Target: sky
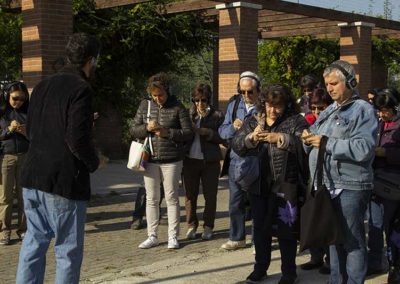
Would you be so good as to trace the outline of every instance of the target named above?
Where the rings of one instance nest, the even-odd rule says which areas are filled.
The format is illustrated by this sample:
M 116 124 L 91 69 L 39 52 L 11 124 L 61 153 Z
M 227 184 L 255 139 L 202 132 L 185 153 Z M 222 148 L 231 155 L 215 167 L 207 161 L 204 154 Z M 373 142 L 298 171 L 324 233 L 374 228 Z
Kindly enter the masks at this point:
M 384 4 L 385 0 L 283 0 L 285 1 L 303 4 L 320 7 L 333 9 L 347 12 L 351 12 L 369 15 L 378 16 L 384 16 Z M 391 19 L 393 20 L 400 21 L 400 0 L 387 0 L 391 8 Z

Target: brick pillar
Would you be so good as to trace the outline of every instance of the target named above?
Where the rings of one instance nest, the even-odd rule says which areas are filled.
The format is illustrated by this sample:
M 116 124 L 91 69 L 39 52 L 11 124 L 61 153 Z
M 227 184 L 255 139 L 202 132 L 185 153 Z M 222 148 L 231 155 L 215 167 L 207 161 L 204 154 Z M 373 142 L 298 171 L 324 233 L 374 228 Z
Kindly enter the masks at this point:
M 337 25 L 340 27 L 340 58 L 347 61 L 353 65 L 355 69 L 358 83 L 359 83 L 358 88 L 362 97 L 366 98 L 368 89 L 371 89 L 372 58 L 371 54 L 372 52 L 371 33 L 372 29 L 375 25 L 370 23 L 360 22 L 355 22 L 353 23 L 341 23 Z
M 372 74 L 373 74 L 371 82 L 371 88 L 387 88 L 388 74 L 388 68 L 385 64 L 384 62 L 373 62 L 372 67 Z
M 245 2 L 234 2 L 229 4 L 220 4 L 215 7 L 219 12 L 219 68 L 218 89 L 219 103 L 221 109 L 225 107 L 227 102 L 231 96 L 237 93 L 237 83 L 241 72 L 249 70 L 257 73 L 258 65 L 258 49 L 257 45 L 258 41 L 258 12 L 263 6 Z
M 30 90 L 41 80 L 47 75 L 54 73 L 52 66 L 55 60 L 65 55 L 65 46 L 67 42 L 68 36 L 72 34 L 73 19 L 72 10 L 72 0 L 22 0 L 21 6 L 22 14 L 22 52 L 23 58 L 22 63 L 23 79 Z
M 213 92 L 212 103 L 214 107 L 219 108 L 219 104 L 218 97 L 219 99 L 218 91 L 219 81 L 218 83 L 219 73 L 219 49 L 218 38 L 216 38 L 214 43 L 213 52 L 213 76 L 212 80 L 213 84 Z

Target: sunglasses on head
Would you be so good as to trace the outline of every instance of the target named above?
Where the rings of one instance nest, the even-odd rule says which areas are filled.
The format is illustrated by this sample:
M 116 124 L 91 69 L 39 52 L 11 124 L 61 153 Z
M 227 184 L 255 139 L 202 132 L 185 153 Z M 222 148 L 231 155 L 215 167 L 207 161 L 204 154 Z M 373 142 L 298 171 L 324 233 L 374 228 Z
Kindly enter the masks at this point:
M 197 103 L 201 102 L 206 103 L 209 101 L 206 99 L 194 99 L 194 102 Z
M 11 95 L 11 99 L 14 101 L 18 101 L 23 102 L 25 101 L 25 98 L 23 97 L 18 97 L 20 96 L 16 97 L 12 97 Z
M 312 111 L 317 110 L 321 110 L 321 111 L 325 109 L 327 107 L 323 106 L 311 106 L 311 110 L 314 110 Z
M 240 90 L 240 94 L 244 95 L 244 94 L 248 93 L 246 94 L 251 95 L 253 94 L 253 90 L 247 90 L 249 91 L 244 90 Z

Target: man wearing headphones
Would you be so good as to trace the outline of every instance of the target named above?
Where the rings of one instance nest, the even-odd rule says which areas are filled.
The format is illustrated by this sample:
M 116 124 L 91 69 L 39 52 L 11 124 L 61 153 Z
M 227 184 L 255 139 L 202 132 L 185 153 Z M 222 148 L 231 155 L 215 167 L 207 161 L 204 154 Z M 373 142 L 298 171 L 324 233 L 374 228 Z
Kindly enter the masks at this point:
M 257 74 L 250 71 L 241 73 L 238 84 L 238 96 L 227 105 L 227 110 L 223 124 L 219 127 L 219 133 L 221 137 L 229 142 L 234 136 L 236 132 L 242 125 L 244 120 L 256 112 L 255 103 L 261 88 L 260 80 Z M 241 158 L 232 150 L 226 154 L 229 154 L 231 159 L 229 169 L 229 188 L 230 194 L 229 205 L 230 227 L 230 236 L 228 241 L 221 246 L 222 249 L 233 250 L 246 247 L 245 232 L 245 223 L 246 215 L 245 204 L 246 192 L 242 191 L 233 179 L 233 171 L 235 163 Z
M 323 182 L 331 194 L 333 205 L 337 212 L 340 221 L 344 229 L 344 244 L 330 246 L 331 273 L 329 283 L 333 284 L 342 283 L 350 283 L 359 284 L 364 283 L 367 267 L 367 256 L 366 239 L 364 225 L 364 217 L 373 186 L 373 173 L 372 164 L 374 157 L 375 142 L 378 125 L 374 109 L 369 103 L 358 98 L 357 82 L 353 66 L 345 61 L 337 60 L 325 69 L 323 75 L 328 92 L 334 101 L 327 109 L 320 114 L 317 120 L 310 128 L 310 132 L 304 131 L 302 136 L 305 144 L 305 148 L 309 155 L 310 172 L 314 174 L 319 148 L 326 147 L 323 169 Z

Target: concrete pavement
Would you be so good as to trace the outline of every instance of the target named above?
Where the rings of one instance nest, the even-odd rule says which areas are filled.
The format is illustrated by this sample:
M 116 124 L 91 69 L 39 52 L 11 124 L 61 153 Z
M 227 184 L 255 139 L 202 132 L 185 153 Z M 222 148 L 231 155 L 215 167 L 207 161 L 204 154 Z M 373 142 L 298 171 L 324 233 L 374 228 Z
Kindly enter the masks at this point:
M 232 252 L 223 251 L 219 247 L 227 240 L 229 227 L 228 206 L 229 193 L 227 189 L 227 183 L 226 179 L 221 179 L 218 196 L 217 217 L 215 225 L 215 237 L 209 241 L 204 241 L 200 239 L 201 227 L 198 233 L 198 240 L 184 240 L 186 229 L 184 221 L 185 217 L 183 197 L 183 192 L 180 188 L 181 220 L 181 250 L 167 250 L 167 227 L 164 220 L 159 228 L 159 237 L 161 244 L 157 247 L 147 250 L 137 249 L 138 244 L 146 238 L 146 230 L 134 231 L 130 229 L 131 214 L 133 209 L 133 201 L 138 188 L 142 182 L 142 178 L 140 174 L 132 172 L 126 168 L 125 161 L 111 161 L 107 168 L 98 170 L 92 177 L 93 198 L 90 203 L 85 230 L 85 251 L 81 274 L 81 283 L 243 283 L 247 275 L 251 272 L 254 259 L 250 245 L 250 238 L 248 234 L 248 248 Z M 20 242 L 14 240 L 13 245 L 0 247 L 0 283 L 14 283 Z M 280 258 L 276 242 L 274 246 L 271 265 L 268 271 L 269 277 L 262 283 L 278 283 L 280 276 Z M 307 272 L 298 268 L 299 283 L 326 283 L 328 277 L 319 274 L 315 271 Z M 46 283 L 54 283 L 55 265 L 52 246 L 47 254 Z M 365 283 L 385 283 L 386 275 L 369 279 Z M 309 254 L 298 255 L 296 260 L 298 265 L 308 261 Z M 204 202 L 203 197 L 199 197 L 199 212 L 203 210 Z M 247 227 L 249 232 L 251 227 L 249 222 Z

